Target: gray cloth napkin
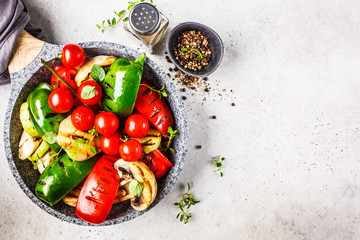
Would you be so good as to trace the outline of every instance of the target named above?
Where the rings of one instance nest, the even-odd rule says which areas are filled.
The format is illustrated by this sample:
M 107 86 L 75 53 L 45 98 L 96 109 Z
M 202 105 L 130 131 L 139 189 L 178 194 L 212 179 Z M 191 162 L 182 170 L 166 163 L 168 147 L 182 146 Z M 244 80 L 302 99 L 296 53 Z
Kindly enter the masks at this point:
M 0 0 L 0 85 L 6 84 L 10 82 L 10 75 L 8 71 L 8 64 L 10 59 L 14 44 L 17 38 L 23 29 L 27 30 L 31 34 L 36 37 L 40 39 L 44 39 L 41 30 L 30 25 L 27 25 L 30 19 L 30 17 L 27 9 L 24 5 L 20 0 Z

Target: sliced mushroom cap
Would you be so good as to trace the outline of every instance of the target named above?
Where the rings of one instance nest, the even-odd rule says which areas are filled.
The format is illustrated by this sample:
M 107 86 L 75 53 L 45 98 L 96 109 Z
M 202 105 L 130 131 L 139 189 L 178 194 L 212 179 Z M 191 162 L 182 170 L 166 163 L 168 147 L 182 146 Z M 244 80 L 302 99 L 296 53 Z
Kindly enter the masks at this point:
M 131 205 L 134 209 L 138 211 L 142 211 L 149 207 L 154 200 L 156 196 L 157 192 L 157 183 L 153 172 L 149 169 L 147 165 L 139 161 L 131 162 L 127 162 L 121 159 L 115 162 L 114 168 L 118 170 L 120 176 L 120 180 L 121 184 L 125 184 L 122 186 L 128 194 L 123 197 L 127 198 L 131 197 Z M 129 188 L 129 184 L 132 180 L 136 180 L 144 185 L 143 191 L 140 195 L 134 196 L 130 194 Z
M 92 135 L 90 133 L 78 130 L 72 125 L 71 119 L 71 115 L 66 118 L 60 123 L 58 135 L 57 140 L 60 146 L 65 149 L 65 150 L 69 155 L 73 155 L 73 159 L 79 161 L 83 161 L 88 159 L 92 157 L 101 151 L 100 146 L 100 137 Z
M 93 65 L 96 64 L 103 67 L 108 66 L 110 66 L 116 59 L 117 58 L 113 56 L 109 56 L 102 55 L 94 57 L 87 61 L 82 65 L 75 78 L 75 81 L 78 87 L 85 81 L 90 80 L 92 79 L 90 74 Z

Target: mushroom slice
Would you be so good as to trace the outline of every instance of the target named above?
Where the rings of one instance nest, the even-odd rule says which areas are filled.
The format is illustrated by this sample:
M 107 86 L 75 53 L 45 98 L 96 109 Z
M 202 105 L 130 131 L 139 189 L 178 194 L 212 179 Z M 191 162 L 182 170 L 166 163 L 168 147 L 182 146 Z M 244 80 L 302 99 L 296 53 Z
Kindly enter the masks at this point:
M 120 180 L 121 184 L 125 184 L 121 187 L 126 191 L 126 195 L 122 199 L 131 199 L 131 205 L 134 209 L 138 211 L 142 211 L 149 207 L 154 200 L 156 196 L 157 192 L 157 183 L 153 172 L 149 169 L 147 165 L 139 161 L 131 162 L 127 162 L 121 159 L 117 160 L 113 166 L 118 170 L 120 176 Z M 134 196 L 130 194 L 129 185 L 132 180 L 136 180 L 144 185 L 143 191 L 140 195 Z
M 79 161 L 83 161 L 88 159 L 92 157 L 101 151 L 100 146 L 100 137 L 90 134 L 90 133 L 78 130 L 72 125 L 71 119 L 71 115 L 66 118 L 60 123 L 58 135 L 57 140 L 59 144 L 67 153 L 72 159 Z
M 93 65 L 96 64 L 103 67 L 110 66 L 116 59 L 117 58 L 113 56 L 109 56 L 102 55 L 94 57 L 87 61 L 82 65 L 75 78 L 75 81 L 78 87 L 85 81 L 90 80 L 92 79 L 90 74 Z
M 19 144 L 19 158 L 22 160 L 24 160 L 32 155 L 37 149 L 42 141 L 43 140 L 39 137 L 37 138 L 33 138 L 25 131 L 23 131 Z

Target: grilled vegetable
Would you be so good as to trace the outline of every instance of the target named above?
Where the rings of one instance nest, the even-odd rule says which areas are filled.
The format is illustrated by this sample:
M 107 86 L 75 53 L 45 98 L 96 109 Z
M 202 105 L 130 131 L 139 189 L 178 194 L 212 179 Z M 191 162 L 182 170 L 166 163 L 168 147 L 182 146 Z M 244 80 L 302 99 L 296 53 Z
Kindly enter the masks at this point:
M 21 105 L 20 110 L 20 120 L 24 129 L 31 137 L 36 138 L 40 137 L 32 123 L 30 117 L 30 115 L 27 102 L 25 102 Z
M 39 137 L 37 138 L 33 138 L 25 131 L 23 131 L 19 144 L 19 158 L 22 160 L 24 160 L 28 158 L 35 152 L 42 141 L 43 140 Z
M 83 186 L 84 185 L 80 184 L 79 185 L 67 194 L 62 200 L 67 204 L 73 207 L 76 207 L 77 201 L 81 190 Z M 124 189 L 120 188 L 120 184 L 117 191 L 113 204 L 115 204 L 119 202 L 124 201 L 124 196 L 126 195 L 126 191 Z
M 157 183 L 154 175 L 152 171 L 143 163 L 139 161 L 131 162 L 127 162 L 121 159 L 116 161 L 114 165 L 115 169 L 117 169 L 120 176 L 120 183 L 127 192 L 127 196 L 131 199 L 131 205 L 134 209 L 138 211 L 142 211 L 149 207 L 154 200 L 156 196 L 157 192 Z M 141 193 L 137 195 L 133 195 L 131 192 L 131 182 L 135 180 L 144 186 Z
M 77 74 L 75 78 L 75 81 L 78 87 L 85 81 L 89 80 L 93 80 L 90 74 L 91 74 L 91 70 L 94 64 L 96 64 L 103 67 L 110 66 L 116 59 L 116 57 L 112 56 L 107 56 L 101 55 L 92 58 L 84 63 Z
M 173 127 L 174 123 L 173 115 L 172 114 L 164 99 L 160 96 L 158 92 L 150 90 L 154 87 L 150 83 L 143 79 L 139 89 L 135 105 L 135 108 L 144 116 L 164 135 L 168 134 L 168 127 Z
M 72 159 L 79 161 L 83 161 L 88 159 L 92 157 L 101 151 L 100 146 L 100 137 L 94 135 L 87 132 L 81 131 L 76 129 L 73 125 L 71 120 L 71 116 L 69 116 L 63 120 L 60 125 L 59 130 L 57 137 L 57 141 L 64 149 L 70 157 Z
M 158 130 L 151 128 L 150 128 L 148 132 L 147 136 L 146 136 L 142 138 L 132 138 L 130 139 L 135 139 L 139 141 L 141 144 L 143 148 L 143 151 L 147 154 L 157 149 L 159 146 L 161 142 L 161 134 Z
M 41 83 L 31 92 L 27 99 L 29 106 L 30 118 L 36 130 L 43 140 L 56 152 L 57 152 L 61 149 L 60 145 L 56 141 L 56 137 L 59 127 L 60 122 L 68 115 L 64 114 L 60 114 L 53 111 L 50 107 L 48 103 L 48 99 L 50 94 L 52 90 L 51 86 L 46 83 Z
M 37 168 L 40 173 L 41 174 L 48 165 L 53 162 L 56 158 L 56 156 L 52 156 L 53 153 L 54 155 L 54 151 L 51 149 L 49 149 L 41 158 L 37 160 Z
M 49 146 L 45 141 L 41 141 L 41 143 L 36 150 L 28 159 L 31 161 L 35 161 L 39 159 L 48 151 L 50 147 Z
M 144 155 L 140 160 L 148 166 L 150 160 L 150 169 L 154 174 L 156 179 L 159 179 L 163 177 L 168 171 L 169 167 L 172 167 L 173 165 L 162 153 L 159 149 L 157 149 L 147 154 L 149 155 Z
M 145 59 L 145 52 L 140 57 L 135 60 L 130 60 L 122 58 L 118 58 L 111 66 L 105 77 L 105 80 L 100 83 L 103 88 L 103 97 L 101 102 L 104 109 L 108 111 L 112 112 L 123 118 L 130 116 L 133 110 L 134 106 L 140 83 L 141 78 L 143 71 L 143 66 Z
M 78 198 L 76 206 L 76 215 L 80 218 L 88 222 L 95 224 L 99 224 L 104 222 L 110 211 L 116 195 L 120 180 L 119 176 L 113 165 L 115 158 L 110 156 L 104 155 L 96 164 L 90 173 L 86 180 Z
M 66 153 L 55 160 L 47 167 L 41 175 L 36 186 L 35 191 L 37 197 L 46 202 L 52 206 L 54 205 L 64 197 L 84 179 L 88 175 L 95 164 L 99 157 L 95 156 L 90 159 L 86 161 L 77 161 L 71 160 Z

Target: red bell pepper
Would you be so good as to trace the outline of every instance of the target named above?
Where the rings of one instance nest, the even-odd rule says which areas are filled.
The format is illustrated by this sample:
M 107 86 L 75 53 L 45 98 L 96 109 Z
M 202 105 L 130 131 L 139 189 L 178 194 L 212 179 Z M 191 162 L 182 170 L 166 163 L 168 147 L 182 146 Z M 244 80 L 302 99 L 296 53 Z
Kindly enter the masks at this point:
M 157 180 L 161 178 L 168 172 L 168 168 L 173 166 L 173 164 L 162 154 L 160 150 L 156 149 L 148 154 L 148 157 L 147 155 L 143 155 L 144 157 L 139 161 L 145 162 L 143 163 L 148 164 L 149 160 L 149 156 L 151 158 L 150 169 L 154 174 Z
M 113 164 L 119 157 L 104 155 L 98 161 L 92 170 L 87 178 L 79 195 L 76 207 L 76 215 L 80 218 L 90 223 L 97 224 L 104 222 L 110 211 L 119 185 L 120 179 L 119 175 L 117 171 L 113 166 Z
M 159 93 L 155 91 L 151 91 L 150 87 L 154 87 L 148 82 L 143 78 L 140 86 L 135 104 L 135 108 L 144 116 L 164 135 L 168 134 L 168 128 L 169 126 L 173 128 L 174 123 L 174 119 L 172 114 L 164 99 L 160 97 Z

